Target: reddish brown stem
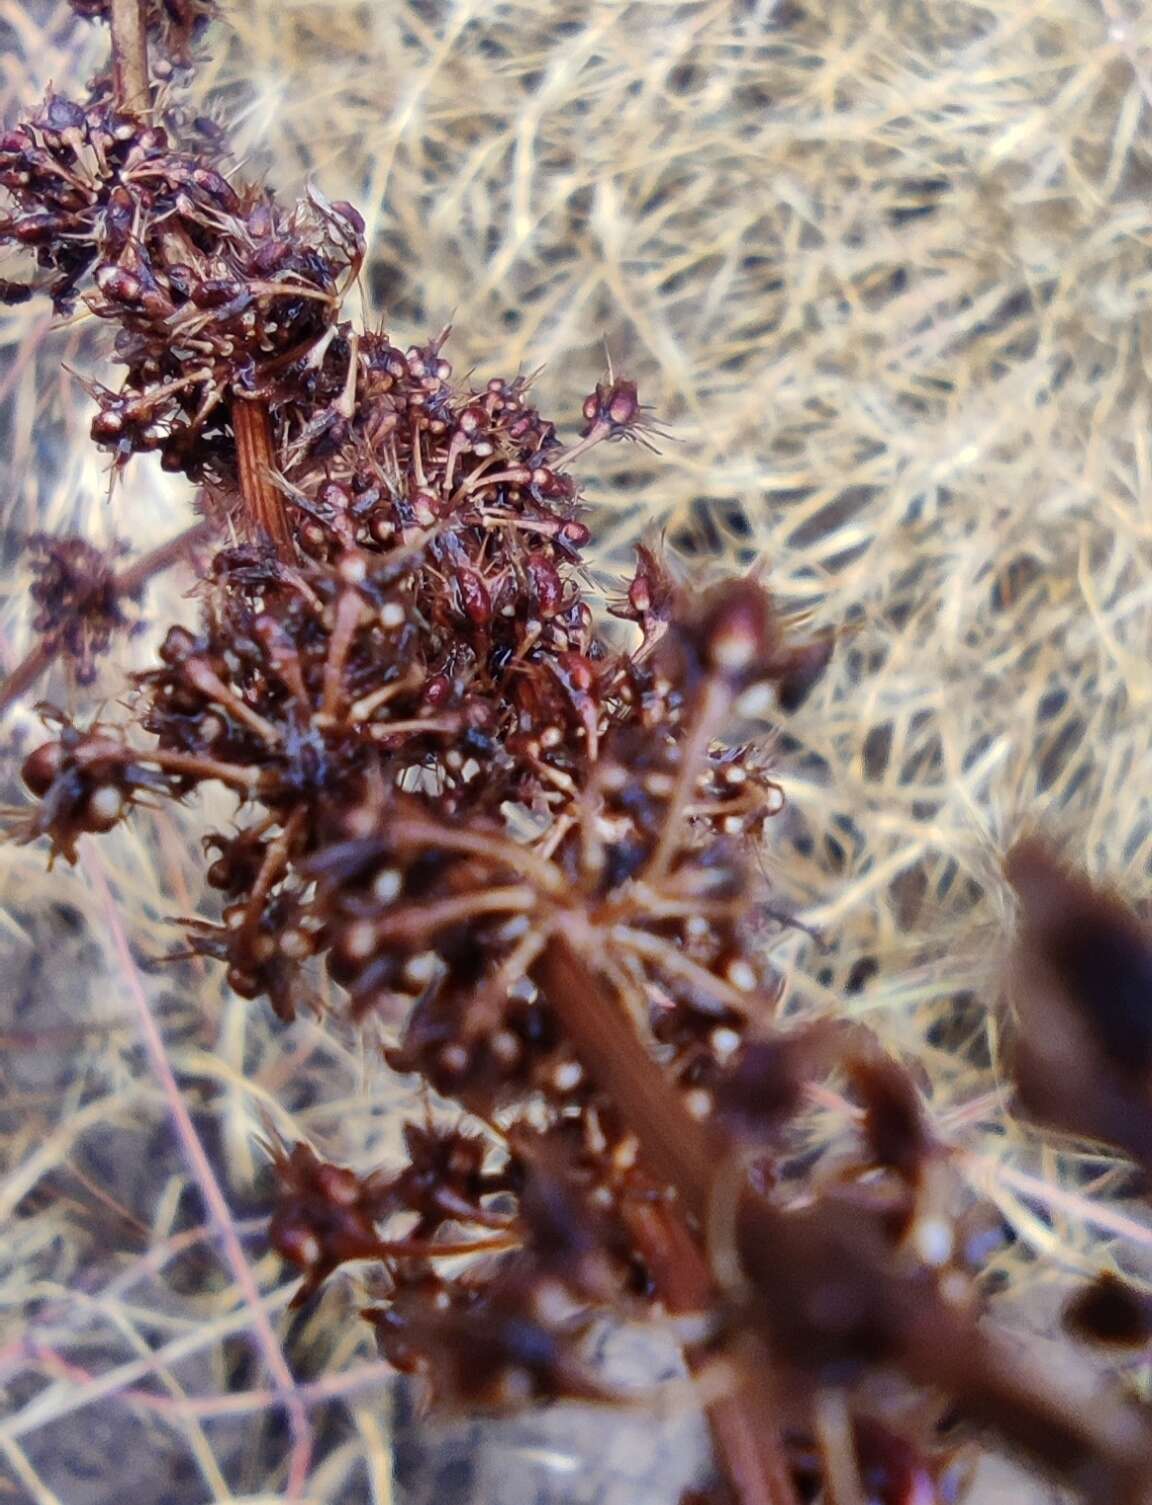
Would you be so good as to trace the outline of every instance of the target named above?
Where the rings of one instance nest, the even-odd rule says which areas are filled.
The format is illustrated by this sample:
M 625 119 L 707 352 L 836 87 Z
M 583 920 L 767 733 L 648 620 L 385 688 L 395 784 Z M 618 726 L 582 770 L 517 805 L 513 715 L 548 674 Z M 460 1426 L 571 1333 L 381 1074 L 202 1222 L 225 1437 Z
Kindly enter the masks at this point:
M 261 780 L 259 772 L 251 768 L 232 765 L 210 757 L 160 749 L 145 751 L 126 749 L 125 762 L 132 762 L 150 764 L 176 775 L 185 775 L 202 780 L 216 780 L 249 794 Z
M 685 1210 L 702 1222 L 706 1222 L 718 1156 L 712 1134 L 689 1114 L 670 1086 L 664 1073 L 639 1040 L 625 1007 L 578 951 L 569 936 L 556 931 L 532 971 L 588 1071 L 628 1119 L 641 1144 L 648 1168 L 675 1188 Z
M 642 1046 L 624 1010 L 565 938 L 558 935 L 548 946 L 533 971 L 591 1074 L 618 1104 L 640 1140 L 646 1164 L 678 1190 L 684 1209 L 706 1222 L 717 1160 L 711 1134 L 687 1114 L 658 1065 Z M 707 1409 L 719 1463 L 740 1505 L 796 1505 L 796 1496 L 772 1417 L 759 1411 L 766 1376 L 760 1375 L 750 1385 L 718 1398 Z M 714 1303 L 714 1284 L 701 1248 L 686 1226 L 682 1212 L 668 1205 L 632 1205 L 627 1219 L 670 1312 L 708 1311 Z M 699 1367 L 690 1353 L 689 1367 Z
M 151 104 L 148 64 L 145 0 L 111 0 L 111 30 L 116 100 L 123 111 L 139 114 L 146 114 Z
M 272 480 L 274 457 L 270 418 L 266 402 L 235 397 L 232 406 L 232 419 L 236 442 L 240 489 L 250 527 L 255 533 L 266 535 L 272 540 L 281 559 L 291 563 L 296 556 L 282 496 Z
M 209 519 L 203 519 L 134 560 L 116 575 L 115 586 L 118 595 L 129 597 L 137 595 L 152 577 L 165 571 L 211 538 L 214 531 L 214 525 Z
M 33 647 L 0 684 L 0 715 L 25 694 L 55 660 L 60 650 L 59 642 L 48 643 L 41 641 Z
M 136 560 L 114 578 L 116 594 L 123 597 L 136 597 L 152 577 L 166 570 L 211 536 L 214 525 L 204 519 Z M 0 715 L 25 694 L 50 667 L 61 651 L 62 639 L 38 642 L 0 683 Z
M 761 1340 L 753 1336 L 754 1353 L 738 1388 L 711 1401 L 706 1408 L 717 1457 L 739 1505 L 797 1505 L 797 1497 L 777 1428 L 770 1419 L 766 1377 L 770 1370 L 769 1356 Z M 667 1204 L 637 1201 L 626 1205 L 623 1216 L 668 1311 L 674 1315 L 705 1312 L 712 1308 L 716 1295 L 715 1286 L 700 1247 L 677 1212 Z M 708 1368 L 710 1358 L 690 1348 L 686 1355 L 689 1368 L 697 1376 Z

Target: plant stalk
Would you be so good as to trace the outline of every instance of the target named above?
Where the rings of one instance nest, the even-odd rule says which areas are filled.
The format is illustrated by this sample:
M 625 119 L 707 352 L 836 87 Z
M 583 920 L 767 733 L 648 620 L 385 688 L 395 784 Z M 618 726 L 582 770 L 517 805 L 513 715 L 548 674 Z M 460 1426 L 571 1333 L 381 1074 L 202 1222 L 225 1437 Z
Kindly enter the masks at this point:
M 751 1364 L 745 1363 L 738 1388 L 719 1395 L 705 1405 L 718 1461 L 739 1505 L 799 1505 L 777 1426 L 771 1422 L 768 1377 L 771 1365 L 762 1341 L 754 1334 L 749 1340 Z M 666 1203 L 636 1201 L 625 1206 L 623 1216 L 667 1310 L 674 1315 L 707 1312 L 716 1299 L 715 1284 L 698 1243 L 675 1208 Z M 685 1355 L 690 1372 L 703 1378 L 712 1361 L 709 1355 L 689 1347 Z
M 533 971 L 586 1067 L 616 1103 L 640 1140 L 646 1166 L 676 1188 L 684 1208 L 702 1222 L 706 1219 L 717 1160 L 708 1132 L 686 1113 L 660 1068 L 642 1046 L 626 1014 L 565 937 L 552 939 Z M 778 1432 L 770 1415 L 761 1415 L 758 1403 L 766 1387 L 766 1376 L 755 1376 L 757 1382 L 716 1398 L 706 1408 L 718 1460 L 739 1505 L 796 1505 L 797 1500 Z M 699 1244 L 686 1225 L 682 1210 L 670 1205 L 638 1204 L 630 1208 L 626 1216 L 668 1310 L 674 1313 L 709 1310 L 715 1297 L 714 1282 Z M 689 1353 L 689 1367 L 698 1373 L 703 1362 Z
M 281 560 L 288 564 L 296 560 L 293 539 L 282 497 L 271 478 L 275 462 L 269 411 L 266 403 L 258 399 L 247 399 L 234 395 L 232 403 L 232 421 L 235 435 L 240 488 L 250 530 L 271 539 Z
M 271 538 L 282 561 L 293 562 L 295 550 L 282 499 L 271 479 L 274 457 L 270 418 L 266 402 L 246 399 L 233 395 L 232 411 L 241 494 L 250 531 Z M 129 113 L 146 114 L 151 105 L 147 44 L 146 0 L 111 0 L 111 34 L 116 97 L 121 109 Z
M 115 92 L 118 106 L 126 113 L 146 114 L 151 106 L 151 94 L 149 78 L 145 8 L 146 0 L 111 0 L 111 31 Z

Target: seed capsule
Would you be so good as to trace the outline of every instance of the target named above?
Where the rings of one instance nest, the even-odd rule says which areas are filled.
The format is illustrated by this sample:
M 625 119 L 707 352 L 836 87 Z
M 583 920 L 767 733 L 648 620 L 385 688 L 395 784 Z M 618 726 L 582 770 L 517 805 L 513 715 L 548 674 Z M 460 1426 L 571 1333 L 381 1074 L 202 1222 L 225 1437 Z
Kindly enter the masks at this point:
M 134 303 L 139 300 L 142 289 L 139 278 L 118 265 L 106 264 L 97 269 L 95 279 L 97 286 L 107 297 L 116 302 Z
M 32 794 L 39 798 L 44 798 L 63 765 L 64 753 L 60 742 L 54 740 L 42 744 L 26 757 L 22 769 L 22 777 L 25 784 Z
M 727 582 L 710 593 L 706 599 L 699 629 L 699 649 L 705 668 L 739 689 L 752 682 L 768 668 L 776 638 L 776 619 L 771 599 L 761 587 L 751 580 L 742 579 Z
M 475 572 L 468 569 L 460 569 L 455 576 L 462 606 L 467 616 L 478 626 L 486 626 L 492 620 L 492 607 L 491 598 L 483 579 Z

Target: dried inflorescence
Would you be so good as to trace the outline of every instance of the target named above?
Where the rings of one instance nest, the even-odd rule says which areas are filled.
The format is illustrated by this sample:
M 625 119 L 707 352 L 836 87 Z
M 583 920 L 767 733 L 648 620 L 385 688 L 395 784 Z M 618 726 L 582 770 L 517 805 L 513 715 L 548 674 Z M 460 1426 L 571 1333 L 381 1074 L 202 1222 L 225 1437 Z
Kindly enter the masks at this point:
M 38 609 L 31 625 L 47 646 L 66 655 L 79 684 L 90 684 L 95 677 L 98 658 L 107 652 L 115 635 L 129 627 L 124 590 L 115 568 L 115 560 L 124 556 L 128 547 L 121 542 L 104 551 L 78 537 L 56 537 L 40 534 L 29 539 L 33 582 L 28 593 Z
M 38 270 L 32 277 L 4 284 L 9 302 L 42 288 L 61 312 L 81 299 L 93 313 L 120 325 L 114 353 L 127 372 L 118 389 L 89 383 L 99 409 L 92 423 L 93 438 L 122 464 L 133 454 L 157 451 L 164 467 L 225 488 L 237 484 L 234 403 L 261 397 L 281 380 L 286 367 L 316 352 L 320 340 L 333 337 L 340 294 L 355 275 L 363 255 L 362 224 L 350 206 L 329 203 L 318 193 L 286 215 L 262 189 L 234 190 L 211 143 L 199 142 L 196 152 L 180 149 L 172 125 L 153 124 L 104 97 L 86 104 L 51 94 L 39 111 L 0 137 L 0 180 L 13 206 L 0 223 L 0 247 L 32 249 Z
M 138 729 L 64 719 L 23 766 L 38 804 L 15 829 L 74 862 L 81 836 L 111 829 L 136 806 L 222 782 L 239 798 L 234 825 L 206 838 L 207 879 L 221 910 L 186 922 L 191 951 L 223 962 L 232 988 L 289 1018 L 318 1001 L 323 967 L 350 1017 L 381 1021 L 388 1060 L 458 1108 L 405 1126 L 405 1164 L 360 1174 L 301 1145 L 270 1148 L 279 1187 L 270 1242 L 301 1275 L 300 1302 L 345 1264 L 368 1262 L 380 1351 L 452 1403 L 498 1405 L 565 1396 L 606 1399 L 582 1344 L 596 1314 L 693 1316 L 689 1366 L 736 1376 L 712 1407 L 721 1457 L 749 1497 L 790 1505 L 799 1491 L 906 1501 L 924 1496 L 944 1466 L 932 1404 L 898 1422 L 879 1418 L 888 1368 L 942 1394 L 1074 1484 L 1120 1502 L 1146 1486 L 1152 1445 L 1139 1417 L 1074 1408 L 982 1331 L 964 1232 L 965 1203 L 911 1076 L 863 1028 L 828 1019 L 782 1031 L 764 932 L 782 920 L 757 857 L 782 795 L 751 707 L 799 705 L 829 661 L 832 637 L 797 642 L 763 582 L 747 577 L 690 590 L 648 544 L 610 612 L 636 630 L 605 633 L 583 591 L 580 554 L 589 537 L 571 465 L 596 444 L 656 435 L 633 382 L 610 373 L 583 402 L 580 436 L 567 446 L 534 405 L 526 377 L 457 384 L 440 335 L 408 349 L 341 320 L 340 299 L 364 259 L 363 220 L 313 189 L 295 209 L 226 176 L 223 139 L 172 111 L 149 114 L 141 28 L 116 34 L 130 6 L 77 1 L 79 12 L 112 19 L 117 84 L 98 81 L 84 104 L 55 97 L 0 141 L 0 179 L 13 202 L 0 239 L 35 250 L 39 274 L 3 289 L 11 301 L 35 285 L 118 326 L 119 388 L 95 387 L 94 437 L 120 463 L 149 450 L 204 486 L 205 512 L 235 525 L 200 580 L 200 624 L 167 632 L 155 667 L 136 677 Z M 1096 942 L 1131 960 L 1131 929 L 1024 853 L 1012 869 L 1031 915 L 1023 942 L 1063 1000 L 1062 1035 L 1032 1059 L 1033 1094 L 1055 1106 L 1052 1050 L 1085 1041 L 1102 1085 L 1132 1019 L 1087 997 L 1086 966 L 1052 938 L 1053 916 L 1089 910 Z M 41 624 L 85 670 L 120 621 L 123 582 L 76 544 L 45 545 Z M 839 1153 L 813 1156 L 799 1129 L 813 1093 L 835 1080 L 861 1131 Z M 170 61 L 183 62 L 210 8 L 193 0 L 136 11 Z M 791 1400 L 788 1435 L 769 1422 L 766 1371 Z
M 141 794 L 171 792 L 171 784 L 162 772 L 137 759 L 120 726 L 94 721 L 82 729 L 58 712 L 47 710 L 47 717 L 60 723 L 59 736 L 35 749 L 25 760 L 22 771 L 25 784 L 41 801 L 24 825 L 16 828 L 17 839 L 28 840 L 47 833 L 51 836 L 53 855 L 62 854 L 70 863 L 77 860 L 76 840 L 84 833 L 103 833 L 114 829 Z
M 1152 1167 L 1152 1115 L 1148 1111 L 1152 1064 L 1152 1017 L 1147 1006 L 1152 979 L 1152 930 L 1117 894 L 1106 891 L 1072 868 L 1045 842 L 1032 836 L 1018 842 L 1007 856 L 1006 873 L 1021 902 L 1022 922 L 1011 959 L 1007 984 L 1019 1025 L 1012 1043 L 1012 1066 L 1023 1106 L 1039 1119 L 1062 1130 L 1116 1145 L 1145 1167 Z

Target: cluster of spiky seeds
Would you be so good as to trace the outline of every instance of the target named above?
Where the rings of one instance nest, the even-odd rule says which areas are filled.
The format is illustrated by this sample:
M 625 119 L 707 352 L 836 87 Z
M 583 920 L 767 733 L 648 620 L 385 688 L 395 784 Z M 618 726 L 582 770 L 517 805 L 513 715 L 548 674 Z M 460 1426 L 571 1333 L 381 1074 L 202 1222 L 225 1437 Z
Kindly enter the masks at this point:
M 698 1312 L 708 1317 L 691 1365 L 728 1364 L 760 1451 L 751 1463 L 717 1421 L 720 1460 L 747 1497 L 783 1505 L 820 1490 L 905 1505 L 943 1487 L 953 1451 L 935 1436 L 939 1406 L 891 1407 L 888 1369 L 935 1389 L 1073 1482 L 1131 1500 L 1148 1479 L 1148 1438 L 1055 1398 L 979 1329 L 961 1199 L 911 1078 L 861 1027 L 830 1021 L 782 1034 L 762 935 L 775 916 L 755 855 L 781 797 L 762 744 L 736 737 L 747 691 L 772 685 L 781 705 L 798 705 L 829 659 L 831 640 L 791 643 L 767 589 L 750 578 L 687 591 L 647 547 L 613 612 L 633 629 L 624 647 L 595 620 L 580 577 L 587 532 L 571 465 L 594 445 L 653 434 L 632 382 L 609 376 L 583 402 L 581 436 L 567 447 L 533 405 L 525 378 L 458 386 L 439 337 L 407 350 L 340 320 L 340 297 L 365 256 L 360 215 L 319 195 L 286 212 L 268 191 L 229 181 L 219 134 L 171 109 L 162 122 L 99 79 L 86 103 L 56 96 L 0 140 L 0 180 L 12 199 L 0 241 L 34 249 L 39 272 L 3 286 L 10 301 L 37 287 L 116 324 L 120 388 L 95 387 L 94 438 L 121 462 L 149 450 L 202 485 L 205 511 L 237 529 L 200 581 L 201 625 L 168 631 L 157 667 L 137 677 L 140 729 L 67 721 L 25 760 L 24 779 L 39 802 L 16 830 L 74 861 L 80 836 L 111 829 L 137 804 L 223 782 L 239 797 L 235 825 L 207 838 L 207 882 L 223 896 L 219 916 L 189 921 L 190 947 L 225 964 L 232 988 L 288 1018 L 320 997 L 319 967 L 339 986 L 351 1017 L 384 1022 L 388 1061 L 470 1114 L 407 1125 L 407 1164 L 361 1177 L 299 1145 L 272 1151 L 281 1183 L 271 1242 L 303 1275 L 302 1300 L 347 1261 L 372 1261 L 377 1300 L 368 1312 L 384 1355 L 450 1399 L 491 1404 L 605 1392 L 582 1358 L 581 1339 L 592 1310 Z M 37 590 L 43 628 L 84 673 L 122 619 L 115 576 L 76 543 L 47 545 Z M 794 1156 L 808 1084 L 836 1072 L 861 1128 L 849 1156 Z M 210 7 L 187 0 L 141 11 L 169 75 L 184 63 Z M 793 1398 L 788 1431 L 757 1412 L 769 1368 Z M 75 0 L 80 13 L 118 20 L 126 6 Z M 837 1428 L 825 1401 L 851 1388 Z

